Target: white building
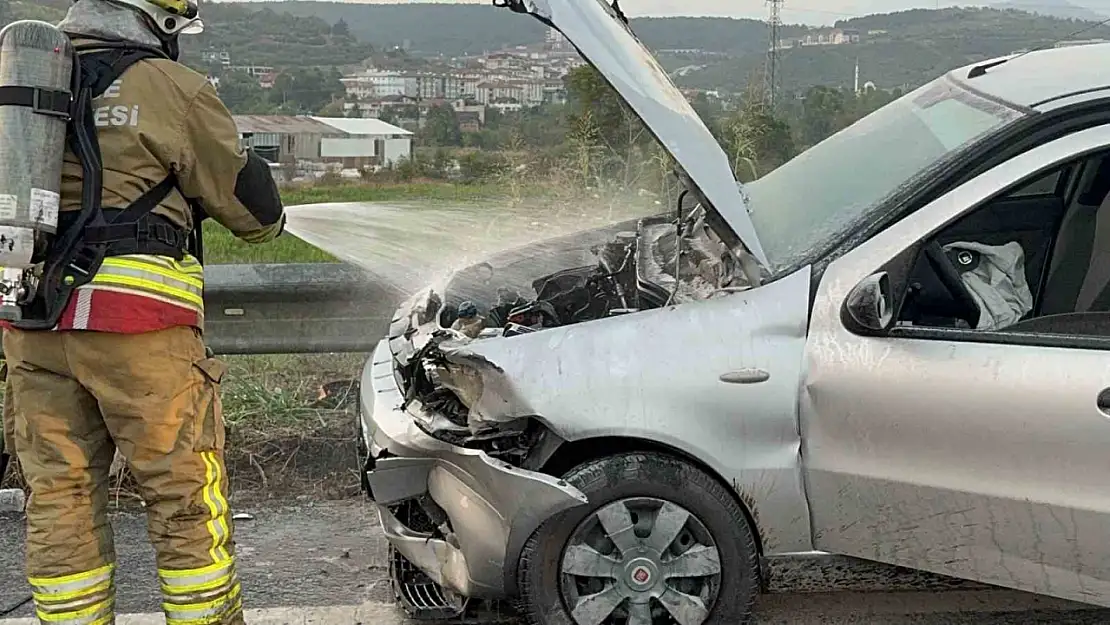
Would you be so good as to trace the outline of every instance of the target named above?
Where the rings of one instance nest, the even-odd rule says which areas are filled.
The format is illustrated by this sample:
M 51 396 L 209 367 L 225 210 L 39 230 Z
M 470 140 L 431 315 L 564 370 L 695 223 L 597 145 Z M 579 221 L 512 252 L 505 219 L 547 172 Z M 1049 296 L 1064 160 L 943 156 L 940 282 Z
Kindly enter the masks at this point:
M 310 117 L 315 121 L 336 129 L 342 135 L 338 137 L 325 137 L 321 140 L 320 149 L 321 159 L 327 162 L 341 161 L 345 167 L 357 168 L 373 164 L 389 166 L 402 158 L 410 159 L 412 155 L 412 132 L 374 118 L 344 118 Z
M 243 146 L 252 148 L 270 162 L 286 164 L 307 162 L 312 163 L 337 163 L 346 168 L 358 168 L 395 163 L 400 157 L 412 157 L 412 133 L 377 119 L 353 119 L 303 116 L 233 116 Z
M 495 104 L 510 101 L 524 107 L 534 107 L 542 105 L 545 101 L 547 82 L 542 80 L 512 80 L 508 81 L 495 81 L 483 82 L 477 86 L 477 92 L 474 97 L 480 103 L 491 106 Z
M 395 71 L 382 71 L 368 70 L 361 73 L 342 78 L 341 81 L 345 88 L 348 97 L 361 100 L 394 96 L 415 96 L 418 88 L 416 76 L 407 76 Z
M 451 74 L 428 73 L 416 75 L 416 92 L 415 97 L 422 99 L 444 99 L 453 100 L 464 96 L 464 80 L 458 76 Z

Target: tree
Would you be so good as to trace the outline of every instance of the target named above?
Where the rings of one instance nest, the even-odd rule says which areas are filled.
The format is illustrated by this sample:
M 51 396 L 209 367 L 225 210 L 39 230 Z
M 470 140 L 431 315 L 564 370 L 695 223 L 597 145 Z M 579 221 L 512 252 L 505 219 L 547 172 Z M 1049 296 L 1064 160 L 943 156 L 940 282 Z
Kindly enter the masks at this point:
M 347 115 L 344 106 L 344 102 L 339 100 L 334 100 L 320 109 L 317 114 L 324 117 L 347 117 Z
M 273 107 L 266 92 L 255 78 L 243 72 L 227 72 L 220 77 L 218 91 L 220 98 L 231 111 L 238 114 L 265 114 L 273 111 Z
M 721 121 L 722 144 L 729 156 L 738 179 L 743 182 L 748 182 L 769 172 L 793 157 L 796 151 L 790 125 L 784 120 L 775 116 L 768 108 L 755 101 L 749 101 L 736 112 Z
M 397 121 L 397 117 L 392 109 L 383 107 L 380 110 L 378 117 L 381 121 L 392 125 L 396 125 Z
M 805 95 L 800 131 L 802 140 L 805 145 L 814 145 L 846 126 L 844 116 L 847 106 L 844 94 L 841 90 L 822 86 L 818 86 L 808 90 Z
M 279 74 L 275 80 L 272 91 L 273 103 L 283 110 L 295 113 L 315 113 L 337 99 L 342 99 L 345 94 L 345 89 L 339 79 L 340 75 L 334 67 L 327 71 L 299 68 Z
M 422 132 L 426 141 L 431 145 L 442 146 L 460 146 L 462 142 L 462 135 L 456 112 L 451 106 L 445 104 L 429 107 Z
M 723 112 L 723 109 L 719 100 L 709 98 L 707 94 L 703 92 L 698 92 L 690 102 L 691 106 L 706 125 L 715 135 L 718 133 L 717 123 Z
M 583 65 L 570 71 L 564 78 L 572 118 L 580 117 L 588 111 L 600 132 L 600 140 L 614 152 L 623 155 L 631 145 L 642 142 L 650 138 L 641 121 L 600 73 L 590 65 Z

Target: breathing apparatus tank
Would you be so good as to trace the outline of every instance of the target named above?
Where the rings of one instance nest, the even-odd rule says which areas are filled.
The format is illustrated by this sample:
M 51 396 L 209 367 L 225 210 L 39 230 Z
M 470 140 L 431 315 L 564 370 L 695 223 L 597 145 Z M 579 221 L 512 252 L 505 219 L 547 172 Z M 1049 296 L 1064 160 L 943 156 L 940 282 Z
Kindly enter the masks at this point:
M 11 23 L 0 31 L 0 269 L 0 319 L 14 321 L 22 319 L 21 306 L 36 293 L 40 265 L 57 231 L 61 178 L 74 76 L 74 50 L 67 35 L 48 22 L 24 20 Z

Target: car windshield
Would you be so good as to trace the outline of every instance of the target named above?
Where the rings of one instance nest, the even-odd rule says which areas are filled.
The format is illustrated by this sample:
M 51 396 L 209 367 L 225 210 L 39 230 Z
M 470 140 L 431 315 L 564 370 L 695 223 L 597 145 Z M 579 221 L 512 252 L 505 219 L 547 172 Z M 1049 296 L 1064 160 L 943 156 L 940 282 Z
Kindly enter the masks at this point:
M 806 151 L 774 171 L 745 186 L 753 221 L 774 273 L 794 269 L 829 242 L 849 230 L 856 229 L 884 199 L 921 174 L 938 165 L 979 138 L 1023 116 L 1021 112 L 973 94 L 945 76 L 906 95 Z

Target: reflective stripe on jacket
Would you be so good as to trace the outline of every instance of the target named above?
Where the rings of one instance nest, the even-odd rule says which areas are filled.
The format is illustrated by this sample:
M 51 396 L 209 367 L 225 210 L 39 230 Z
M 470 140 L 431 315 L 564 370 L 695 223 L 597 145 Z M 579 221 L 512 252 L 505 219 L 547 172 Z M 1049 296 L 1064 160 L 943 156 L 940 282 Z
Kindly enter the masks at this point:
M 58 324 L 57 330 L 87 330 L 126 333 L 141 333 L 182 325 L 203 329 L 203 268 L 194 257 L 187 255 L 180 262 L 168 257 L 149 255 L 128 255 L 107 258 L 91 282 L 76 290 Z

